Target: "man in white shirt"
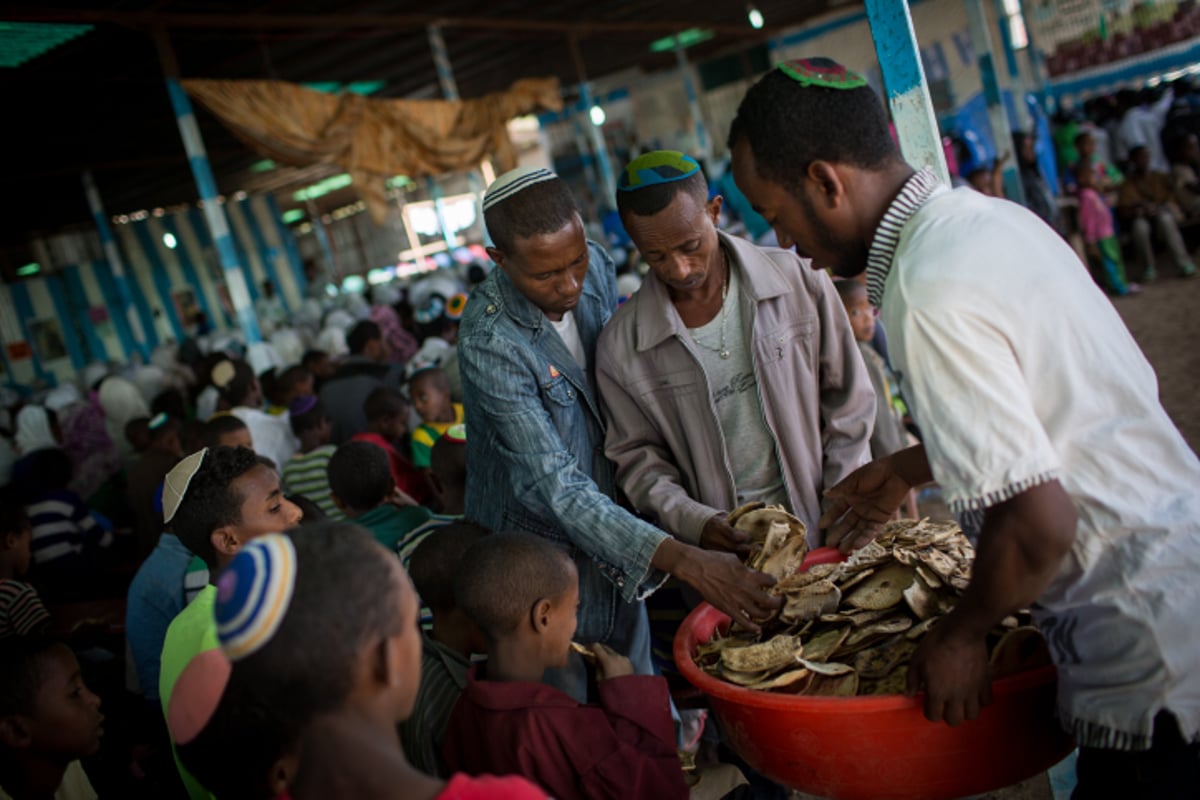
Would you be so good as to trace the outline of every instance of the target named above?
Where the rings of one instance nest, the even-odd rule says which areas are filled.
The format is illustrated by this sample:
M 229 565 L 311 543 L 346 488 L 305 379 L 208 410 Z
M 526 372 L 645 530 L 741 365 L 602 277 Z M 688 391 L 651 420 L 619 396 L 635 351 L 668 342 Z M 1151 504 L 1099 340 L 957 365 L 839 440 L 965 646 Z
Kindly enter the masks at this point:
M 1194 642 L 1200 587 L 1200 465 L 1158 402 L 1155 374 L 1119 318 L 1068 246 L 1034 216 L 1014 204 L 940 186 L 930 172 L 916 172 L 902 160 L 888 132 L 883 106 L 861 78 L 824 59 L 785 64 L 762 79 L 744 98 L 730 136 L 737 184 L 787 243 L 844 278 L 867 272 L 870 297 L 888 326 L 892 364 L 926 444 L 867 465 L 830 492 L 829 539 L 854 546 L 870 540 L 912 486 L 937 478 L 953 511 L 984 511 L 973 581 L 958 605 L 924 640 L 909 670 L 909 694 L 924 688 L 926 716 L 953 724 L 972 718 L 991 700 L 985 632 L 1011 611 L 1032 605 L 1058 667 L 1060 717 L 1081 746 L 1075 800 L 1105 797 L 1193 798 L 1200 783 L 1200 650 Z
M 1169 173 L 1170 167 L 1162 142 L 1162 134 L 1174 97 L 1173 89 L 1167 89 L 1160 98 L 1152 102 L 1150 96 L 1144 92 L 1137 95 L 1129 95 L 1129 106 L 1118 127 L 1118 136 L 1121 152 L 1128 157 L 1136 147 L 1146 147 L 1150 154 L 1150 169 L 1157 172 Z

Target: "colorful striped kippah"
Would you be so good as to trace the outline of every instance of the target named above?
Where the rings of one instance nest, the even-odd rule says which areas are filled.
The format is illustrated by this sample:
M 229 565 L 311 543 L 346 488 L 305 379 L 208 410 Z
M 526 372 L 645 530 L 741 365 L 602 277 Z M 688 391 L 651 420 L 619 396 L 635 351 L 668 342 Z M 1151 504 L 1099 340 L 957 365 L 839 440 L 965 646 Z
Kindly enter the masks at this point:
M 270 534 L 255 539 L 243 548 L 221 574 L 217 582 L 218 593 L 215 608 L 218 639 L 227 657 L 235 662 L 256 652 L 270 640 L 284 619 L 294 591 L 296 572 L 296 554 L 292 541 L 283 534 Z
M 805 86 L 814 86 L 842 90 L 859 88 L 867 85 L 867 81 L 863 76 L 828 58 L 818 57 L 788 61 L 780 64 L 778 69 L 793 80 Z
M 422 306 L 414 311 L 414 320 L 419 324 L 426 325 L 433 322 L 442 316 L 445 311 L 446 307 L 444 299 L 440 296 L 436 295 L 431 295 Z
M 686 179 L 700 170 L 700 165 L 695 159 L 681 152 L 675 151 L 660 150 L 646 153 L 631 161 L 622 172 L 619 178 L 617 187 L 619 191 L 633 191 L 654 185 Z
M 500 176 L 488 187 L 483 200 L 483 210 L 487 211 L 491 207 L 516 195 L 533 185 L 546 181 L 559 179 L 556 174 L 544 168 L 536 167 L 525 167 L 512 170 Z
M 464 311 L 469 296 L 464 293 L 457 293 L 448 299 L 445 312 L 448 319 L 453 320 L 460 320 Z

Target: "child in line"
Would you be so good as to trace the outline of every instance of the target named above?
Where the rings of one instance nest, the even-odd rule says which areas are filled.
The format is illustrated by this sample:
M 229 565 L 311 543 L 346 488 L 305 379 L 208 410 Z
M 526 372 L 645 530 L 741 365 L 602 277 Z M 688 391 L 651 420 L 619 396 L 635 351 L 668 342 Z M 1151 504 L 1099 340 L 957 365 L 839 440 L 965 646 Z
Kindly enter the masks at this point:
M 60 448 L 38 449 L 24 458 L 29 464 L 29 480 L 13 481 L 32 526 L 31 548 L 34 564 L 31 579 L 48 602 L 66 602 L 107 595 L 119 580 L 104 567 L 116 538 L 77 494 L 68 488 L 73 473 L 69 458 Z
M 8 640 L 0 649 L 0 799 L 51 798 L 58 800 L 96 800 L 97 796 L 78 760 L 99 751 L 104 716 L 100 711 L 101 701 L 83 682 L 78 662 L 70 649 L 62 643 L 37 637 Z
M 258 378 L 249 364 L 241 360 L 223 360 L 213 367 L 210 376 L 229 412 L 243 421 L 250 430 L 256 452 L 270 459 L 278 468 L 286 463 L 297 449 L 297 443 L 292 433 L 287 414 L 273 415 L 262 410 L 263 394 Z
M 576 625 L 579 590 L 577 569 L 568 554 L 543 538 L 525 534 L 495 534 L 478 541 L 466 554 L 455 581 L 455 597 L 460 608 L 481 627 L 489 648 L 486 668 L 476 668 L 449 720 L 443 754 L 448 768 L 466 772 L 519 773 L 537 783 L 559 800 L 648 797 L 664 800 L 689 796 L 679 761 L 667 687 L 662 677 L 634 675 L 630 660 L 600 643 L 593 646 L 598 679 L 599 705 L 582 705 L 561 691 L 541 683 L 545 670 L 566 666 Z
M 421 506 L 408 503 L 410 499 L 398 494 L 386 454 L 373 444 L 351 441 L 339 447 L 330 460 L 328 474 L 332 497 L 339 510 L 357 524 L 369 530 L 381 544 L 393 551 L 402 538 L 429 518 L 429 511 Z
M 1127 282 L 1120 243 L 1115 234 L 1113 212 L 1098 189 L 1096 171 L 1081 163 L 1075 174 L 1079 198 L 1079 228 L 1084 240 L 1088 257 L 1100 266 L 1104 286 L 1112 295 L 1119 296 L 1141 292 L 1141 285 Z
M 445 373 L 439 366 L 428 366 L 415 371 L 409 380 L 409 391 L 414 409 L 422 419 L 422 423 L 412 432 L 412 463 L 419 469 L 429 469 L 432 448 L 437 439 L 452 425 L 463 423 L 463 405 L 452 402 L 450 385 Z
M 870 305 L 865 285 L 855 280 L 836 280 L 835 286 L 847 312 L 856 341 L 866 366 L 876 396 L 876 411 L 874 427 L 870 440 L 872 459 L 882 458 L 910 446 L 910 435 L 905 427 L 902 416 L 893 404 L 894 386 L 884 360 L 872 345 L 876 327 L 876 314 Z M 914 492 L 910 491 L 906 500 L 906 513 L 913 518 L 918 518 L 918 510 Z
M 466 686 L 472 655 L 486 653 L 486 643 L 478 626 L 455 603 L 453 584 L 466 551 L 488 533 L 484 528 L 469 522 L 453 522 L 433 532 L 414 550 L 408 572 L 422 604 L 421 615 L 431 612 L 431 630 L 422 631 L 421 681 L 412 713 L 400 728 L 401 742 L 409 762 L 422 771 L 437 776 L 448 775 L 441 753 L 450 714 Z
M 415 550 L 425 538 L 433 531 L 462 519 L 465 512 L 466 468 L 466 425 L 454 425 L 433 446 L 428 481 L 439 513 L 431 514 L 428 520 L 407 534 L 397 543 L 396 551 L 406 569 Z
M 337 448 L 331 443 L 332 433 L 331 420 L 322 403 L 313 395 L 294 399 L 289 407 L 292 430 L 300 443 L 299 450 L 283 467 L 282 478 L 285 492 L 303 495 L 316 504 L 326 516 L 341 519 L 341 514 L 332 500 L 327 472 L 329 462 Z
M 220 448 L 195 452 L 181 461 L 166 477 L 163 503 L 164 521 L 187 548 L 205 561 L 211 575 L 217 575 L 246 543 L 257 537 L 293 527 L 300 521 L 301 511 L 284 498 L 277 473 L 250 450 L 242 448 Z M 164 713 L 169 714 L 172 692 L 179 675 L 195 656 L 218 646 L 213 612 L 217 591 L 210 584 L 169 625 L 161 653 L 159 695 Z M 212 796 L 176 761 L 191 800 L 204 800 Z
M 261 537 L 239 554 L 219 580 L 220 597 L 215 610 L 222 648 L 233 669 L 214 666 L 206 673 L 192 672 L 181 680 L 197 683 L 196 699 L 188 704 L 192 713 L 173 721 L 172 733 L 187 740 L 189 763 L 216 783 L 230 773 L 242 775 L 240 797 L 327 798 L 445 800 L 508 798 L 515 800 L 541 800 L 546 796 L 519 778 L 470 778 L 457 774 L 446 783 L 419 772 L 404 759 L 396 727 L 411 712 L 419 684 L 421 643 L 415 623 L 416 597 L 399 563 L 356 524 L 324 523 L 288 534 Z M 224 734 L 253 748 L 218 747 Z M 269 794 L 250 792 L 262 784 Z
M 378 446 L 387 453 L 394 481 L 399 488 L 419 503 L 424 503 L 429 499 L 430 488 L 424 476 L 402 452 L 410 452 L 411 446 L 407 441 L 408 429 L 409 404 L 399 390 L 388 387 L 378 387 L 369 394 L 364 402 L 364 411 L 367 421 L 367 430 L 353 435 L 350 440 L 367 442 Z
M 31 561 L 32 528 L 23 507 L 11 497 L 2 497 L 0 501 L 0 644 L 6 647 L 10 637 L 28 636 L 44 632 L 51 618 L 33 586 L 20 580 L 28 573 Z
M 241 447 L 254 451 L 254 443 L 249 429 L 245 423 L 237 417 L 230 414 L 221 414 L 212 418 L 209 422 L 205 423 L 204 434 L 204 446 L 213 449 L 220 447 Z

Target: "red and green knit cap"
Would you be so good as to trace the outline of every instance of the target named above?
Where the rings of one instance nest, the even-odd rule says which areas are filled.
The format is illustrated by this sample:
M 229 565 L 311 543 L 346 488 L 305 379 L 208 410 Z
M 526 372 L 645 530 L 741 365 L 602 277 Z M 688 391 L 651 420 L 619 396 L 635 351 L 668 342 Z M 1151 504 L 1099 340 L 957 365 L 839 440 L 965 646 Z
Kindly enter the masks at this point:
M 700 165 L 695 159 L 679 151 L 658 150 L 645 153 L 632 161 L 623 169 L 618 181 L 618 191 L 630 192 L 654 185 L 682 180 L 691 176 L 700 170 Z
M 792 60 L 779 64 L 778 69 L 790 78 L 804 86 L 813 86 L 839 90 L 856 89 L 867 85 L 866 79 L 861 75 L 830 59 L 822 57 Z

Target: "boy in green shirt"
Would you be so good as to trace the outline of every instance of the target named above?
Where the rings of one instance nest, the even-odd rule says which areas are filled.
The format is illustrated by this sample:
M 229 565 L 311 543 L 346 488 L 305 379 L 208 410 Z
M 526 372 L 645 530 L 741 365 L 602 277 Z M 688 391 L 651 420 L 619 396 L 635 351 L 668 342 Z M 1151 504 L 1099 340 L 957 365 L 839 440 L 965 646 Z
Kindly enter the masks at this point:
M 396 545 L 405 535 L 429 519 L 431 513 L 422 506 L 413 504 L 411 498 L 398 491 L 391 470 L 387 454 L 380 448 L 368 442 L 350 441 L 340 446 L 329 462 L 328 473 L 332 497 L 335 504 L 352 521 L 369 530 L 378 541 L 393 552 Z
M 246 542 L 265 534 L 285 530 L 299 524 L 301 511 L 283 497 L 278 474 L 250 449 L 221 447 L 195 452 L 176 465 L 165 478 L 163 502 L 164 522 L 188 549 L 204 560 L 212 576 L 216 576 Z M 173 690 L 180 674 L 196 655 L 219 646 L 214 615 L 216 588 L 208 584 L 175 619 L 167 630 L 162 652 L 159 691 L 164 714 L 168 714 Z M 213 796 L 175 759 L 191 800 L 205 800 Z
M 464 420 L 463 406 L 452 401 L 450 384 L 444 371 L 435 365 L 416 369 L 409 381 L 409 390 L 414 410 L 422 417 L 422 423 L 413 432 L 411 437 L 412 459 L 414 466 L 422 470 L 429 469 L 433 445 L 452 425 L 461 424 Z

